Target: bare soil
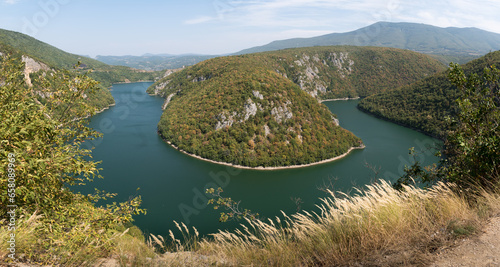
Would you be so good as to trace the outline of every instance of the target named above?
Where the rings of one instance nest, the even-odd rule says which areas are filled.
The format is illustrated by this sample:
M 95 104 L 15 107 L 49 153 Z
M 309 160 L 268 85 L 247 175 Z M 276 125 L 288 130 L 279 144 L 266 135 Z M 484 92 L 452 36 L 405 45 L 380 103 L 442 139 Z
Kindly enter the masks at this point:
M 500 266 L 500 217 L 492 217 L 485 227 L 476 235 L 457 240 L 453 246 L 440 249 L 439 251 L 435 256 L 435 262 L 429 266 L 436 267 L 444 267 L 475 266 L 480 267 L 489 266 Z

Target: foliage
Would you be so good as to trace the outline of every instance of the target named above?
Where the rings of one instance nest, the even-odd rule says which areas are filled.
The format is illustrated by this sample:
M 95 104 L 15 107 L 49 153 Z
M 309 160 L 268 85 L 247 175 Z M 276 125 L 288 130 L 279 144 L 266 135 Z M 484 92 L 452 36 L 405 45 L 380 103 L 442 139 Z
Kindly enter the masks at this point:
M 449 125 L 444 118 L 455 116 L 458 111 L 458 107 L 455 101 L 461 94 L 457 87 L 451 83 L 448 77 L 449 70 L 427 78 L 409 85 L 391 91 L 385 92 L 368 97 L 362 100 L 359 104 L 360 109 L 379 117 L 386 119 L 440 138 L 445 138 L 449 129 Z M 481 73 L 485 67 L 500 64 L 500 51 L 490 53 L 483 57 L 463 65 L 464 73 L 468 74 L 475 73 Z
M 92 252 L 94 256 L 108 253 L 112 247 L 112 230 L 116 225 L 132 221 L 132 216 L 144 212 L 140 207 L 141 197 L 133 197 L 126 203 L 114 203 L 106 207 L 96 208 L 90 201 L 113 195 L 99 192 L 91 196 L 85 196 L 71 192 L 67 187 L 85 184 L 99 177 L 98 162 L 91 160 L 91 150 L 81 148 L 83 143 L 100 135 L 86 126 L 88 120 L 82 119 L 95 114 L 95 109 L 84 96 L 89 96 L 95 92 L 97 83 L 84 74 L 74 73 L 56 73 L 46 82 L 47 88 L 26 86 L 23 73 L 24 65 L 19 58 L 4 58 L 0 65 L 0 116 L 4 122 L 0 127 L 0 164 L 5 167 L 0 168 L 0 183 L 5 190 L 0 191 L 0 202 L 17 206 L 15 215 L 19 220 L 18 229 L 24 236 L 20 236 L 16 244 L 19 254 L 25 253 L 27 260 L 48 264 L 62 263 L 77 259 L 84 260 L 80 253 L 86 254 Z M 7 222 L 2 220 L 1 228 L 2 238 L 8 237 Z M 4 205 L 0 210 L 0 217 L 7 218 L 7 212 L 13 210 Z M 8 185 L 13 192 L 6 190 Z M 57 84 L 57 88 L 50 87 Z M 7 243 L 2 241 L 2 246 Z
M 334 157 L 345 153 L 349 148 L 360 145 L 360 140 L 349 132 L 335 125 L 330 111 L 290 81 L 267 67 L 260 58 L 244 56 L 240 57 L 226 57 L 209 60 L 171 75 L 170 88 L 161 94 L 173 96 L 161 118 L 158 129 L 162 136 L 180 149 L 208 159 L 253 167 L 285 166 L 306 164 Z
M 445 140 L 445 145 L 442 151 L 443 157 L 439 168 L 424 168 L 420 166 L 420 162 L 416 161 L 414 165 L 406 169 L 406 174 L 397 181 L 394 187 L 399 188 L 404 184 L 408 184 L 413 181 L 431 184 L 437 181 L 446 181 L 455 183 L 461 188 L 488 189 L 495 188 L 500 181 L 500 127 L 500 94 L 499 90 L 500 72 L 494 65 L 487 67 L 480 72 L 466 75 L 462 67 L 457 64 L 450 64 L 448 75 L 451 83 L 459 89 L 459 97 L 455 100 L 457 108 L 456 114 L 448 119 L 449 123 L 448 130 Z
M 446 148 L 444 152 L 446 159 L 445 163 L 448 180 L 461 185 L 475 185 L 485 188 L 496 186 L 500 181 L 500 71 L 493 65 L 484 69 L 481 75 L 474 73 L 467 76 L 459 65 L 451 64 L 449 76 L 452 83 L 459 88 L 461 95 L 456 101 L 458 109 L 457 116 L 453 118 L 451 130 L 446 139 Z
M 217 190 L 210 188 L 206 190 L 206 194 L 209 194 L 211 198 L 208 202 L 208 204 L 214 205 L 214 209 L 218 209 L 222 207 L 226 209 L 229 213 L 221 212 L 221 216 L 219 220 L 221 222 L 226 222 L 229 220 L 237 219 L 238 220 L 245 218 L 252 220 L 256 220 L 259 215 L 258 213 L 254 213 L 247 209 L 242 210 L 241 211 L 239 207 L 240 201 L 238 203 L 230 198 L 222 197 L 221 194 L 223 191 L 223 189 L 219 187 Z
M 143 81 L 147 80 L 152 81 L 155 77 L 159 76 L 159 73 L 143 71 L 121 66 L 111 66 L 88 57 L 68 53 L 54 47 L 46 43 L 42 42 L 24 34 L 0 29 L 0 52 L 7 54 L 12 54 L 16 56 L 26 55 L 40 62 L 42 62 L 57 70 L 67 69 L 72 69 L 76 62 L 81 62 L 80 68 L 87 71 L 92 70 L 89 76 L 102 83 L 103 87 L 109 87 L 114 83 L 130 81 Z

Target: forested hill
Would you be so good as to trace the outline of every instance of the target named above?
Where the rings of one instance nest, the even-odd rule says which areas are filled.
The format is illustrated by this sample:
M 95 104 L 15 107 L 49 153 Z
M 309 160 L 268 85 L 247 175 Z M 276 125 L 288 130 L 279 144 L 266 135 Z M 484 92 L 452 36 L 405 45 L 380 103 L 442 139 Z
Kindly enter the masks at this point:
M 379 22 L 354 31 L 343 33 L 334 33 L 316 37 L 308 38 L 297 38 L 272 42 L 266 45 L 252 48 L 241 51 L 235 54 L 242 54 L 276 50 L 290 48 L 318 46 L 345 45 L 391 47 L 405 49 L 436 55 L 442 61 L 447 62 L 451 60 L 459 63 L 463 63 L 492 51 L 500 50 L 500 34 L 490 32 L 474 28 L 458 28 L 452 27 L 446 28 L 442 28 L 424 24 L 410 23 L 403 23 Z
M 452 115 L 455 108 L 455 101 L 458 97 L 458 90 L 451 83 L 448 79 L 448 71 L 445 71 L 410 85 L 399 88 L 396 90 L 382 93 L 365 98 L 359 103 L 359 108 L 375 115 L 427 133 L 436 136 L 443 137 L 447 129 L 447 125 L 445 121 L 446 116 Z M 495 51 L 462 66 L 466 74 L 475 73 L 481 75 L 484 68 L 493 65 L 500 66 L 500 51 Z
M 208 159 L 252 167 L 261 166 L 283 166 L 307 164 L 331 158 L 344 153 L 350 148 L 361 145 L 361 141 L 351 133 L 339 127 L 326 106 L 318 103 L 319 99 L 365 96 L 413 82 L 435 73 L 446 68 L 431 57 L 409 51 L 388 48 L 354 47 L 316 47 L 211 59 L 170 75 L 159 81 L 148 89 L 148 93 L 160 95 L 166 98 L 164 113 L 158 126 L 161 135 L 180 149 Z
M 165 91 L 156 93 L 168 96 L 167 105 L 158 127 L 160 134 L 168 141 L 183 150 L 211 160 L 252 167 L 273 167 L 308 164 L 335 157 L 347 152 L 351 147 L 360 146 L 361 140 L 346 130 L 338 126 L 328 108 L 302 90 L 295 84 L 281 74 L 269 68 L 265 59 L 258 56 L 242 56 L 240 57 L 225 57 L 208 60 L 169 76 L 168 85 Z
M 122 66 L 111 66 L 96 60 L 86 57 L 65 52 L 53 46 L 21 33 L 0 29 L 0 52 L 9 54 L 12 53 L 27 56 L 38 62 L 42 63 L 54 69 L 72 69 L 78 62 L 82 63 L 81 67 L 85 70 L 92 70 L 91 77 L 101 82 L 103 86 L 108 87 L 113 83 L 130 81 L 153 80 L 159 74 Z
M 410 51 L 390 48 L 342 46 L 335 46 L 331 47 L 319 47 L 292 49 L 239 56 L 251 58 L 255 61 L 262 63 L 269 71 L 277 73 L 298 85 L 302 90 L 319 99 L 327 99 L 351 97 L 363 97 L 388 90 L 394 89 L 432 75 L 446 69 L 445 65 L 426 55 Z M 150 91 L 165 96 L 169 86 L 166 86 L 173 77 L 166 77 L 156 83 Z M 205 78 L 215 71 L 206 67 L 202 70 L 206 73 Z M 211 65 L 216 69 L 219 68 L 215 63 Z M 249 67 L 241 65 L 242 68 Z

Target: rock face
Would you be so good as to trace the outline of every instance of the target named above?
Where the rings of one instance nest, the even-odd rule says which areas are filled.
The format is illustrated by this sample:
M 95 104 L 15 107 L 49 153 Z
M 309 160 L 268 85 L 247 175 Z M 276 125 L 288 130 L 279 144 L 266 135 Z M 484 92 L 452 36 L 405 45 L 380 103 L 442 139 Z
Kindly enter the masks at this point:
M 293 82 L 310 95 L 320 100 L 329 99 L 365 97 L 385 90 L 410 84 L 435 73 L 447 69 L 444 65 L 431 57 L 410 51 L 388 48 L 339 46 L 337 47 L 320 47 L 297 49 L 292 49 L 245 56 L 254 57 L 259 57 L 265 61 L 268 66 L 269 70 Z M 192 83 L 204 82 L 216 76 L 217 68 L 206 72 L 193 74 L 187 77 Z M 165 97 L 161 92 L 170 89 L 169 78 L 167 77 L 158 82 L 150 92 Z
M 344 78 L 348 75 L 350 75 L 353 71 L 353 69 L 354 61 L 352 60 L 348 57 L 349 53 L 345 52 L 347 53 L 340 52 L 339 54 L 335 53 L 331 53 L 329 58 L 333 65 L 338 68 L 338 71 L 342 78 Z
M 175 94 L 176 93 L 173 93 L 169 95 L 164 103 L 162 107 L 162 111 L 163 109 L 164 111 L 170 102 L 173 96 L 174 98 Z
M 215 130 L 220 130 L 224 128 L 228 128 L 232 126 L 235 120 L 234 119 L 238 114 L 235 112 L 231 113 L 233 114 L 227 114 L 229 113 L 225 112 L 220 114 L 217 116 L 217 125 L 215 126 Z
M 167 87 L 171 81 L 172 80 L 167 80 L 162 82 L 161 82 L 154 85 L 154 89 L 151 93 L 151 91 L 147 92 L 150 94 L 157 95 L 162 97 L 166 97 L 167 96 L 163 93 L 166 91 Z M 179 71 L 183 69 L 168 69 L 170 70 L 166 70 L 163 76 L 160 80 L 162 80 Z M 166 106 L 165 104 L 164 107 Z
M 166 98 L 164 113 L 158 127 L 160 134 L 178 148 L 207 159 L 247 166 L 282 166 L 312 163 L 343 154 L 350 148 L 359 146 L 362 142 L 351 133 L 338 126 L 338 122 L 325 105 L 317 102 L 322 99 L 355 98 L 369 95 L 410 83 L 445 68 L 441 63 L 427 56 L 409 51 L 385 48 L 363 47 L 315 47 L 303 49 L 294 49 L 250 55 L 222 57 L 208 60 L 163 78 L 148 89 L 148 93 L 160 95 Z
M 186 152 L 191 153 L 206 159 L 250 167 L 272 167 L 308 164 L 337 156 L 360 144 L 360 140 L 351 133 L 335 125 L 330 112 L 327 107 L 321 104 L 284 75 L 285 70 L 276 71 L 276 66 L 270 67 L 264 62 L 243 56 L 244 57 L 227 57 L 209 60 L 169 76 L 147 90 L 166 96 L 165 109 L 158 127 L 159 133 L 174 146 Z M 306 57 L 302 61 L 309 60 L 320 60 Z M 312 65 L 310 71 L 317 72 Z M 315 74 L 309 74 L 315 78 Z M 163 87 L 162 91 L 157 90 Z
M 290 101 L 288 101 L 283 105 L 278 107 L 274 107 L 271 111 L 271 114 L 278 123 L 285 122 L 290 119 L 293 118 L 293 113 L 288 108 L 288 106 L 292 104 Z
M 30 74 L 33 73 L 43 70 L 47 71 L 51 69 L 46 65 L 42 63 L 40 63 L 29 57 L 23 55 L 22 58 L 22 62 L 26 63 L 25 64 L 25 69 L 24 71 L 26 84 L 27 83 L 31 88 L 32 84 Z

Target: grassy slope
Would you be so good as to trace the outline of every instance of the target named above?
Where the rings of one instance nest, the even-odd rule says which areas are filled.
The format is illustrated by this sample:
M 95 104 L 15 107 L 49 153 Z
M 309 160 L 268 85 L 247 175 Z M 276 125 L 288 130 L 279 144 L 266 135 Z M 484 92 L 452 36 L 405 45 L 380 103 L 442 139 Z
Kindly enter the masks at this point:
M 382 93 L 365 98 L 360 102 L 359 107 L 362 110 L 375 115 L 406 126 L 417 129 L 434 136 L 443 137 L 447 129 L 446 116 L 450 116 L 453 112 L 455 105 L 454 101 L 458 96 L 458 90 L 452 86 L 448 79 L 446 71 L 417 82 L 408 86 L 401 87 L 396 90 Z M 485 56 L 467 63 L 463 66 L 466 73 L 481 73 L 484 68 L 491 65 L 500 66 L 500 51 L 490 53 Z

